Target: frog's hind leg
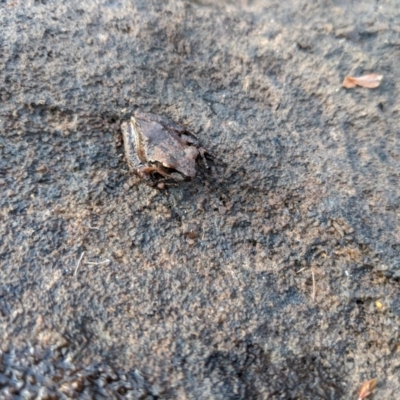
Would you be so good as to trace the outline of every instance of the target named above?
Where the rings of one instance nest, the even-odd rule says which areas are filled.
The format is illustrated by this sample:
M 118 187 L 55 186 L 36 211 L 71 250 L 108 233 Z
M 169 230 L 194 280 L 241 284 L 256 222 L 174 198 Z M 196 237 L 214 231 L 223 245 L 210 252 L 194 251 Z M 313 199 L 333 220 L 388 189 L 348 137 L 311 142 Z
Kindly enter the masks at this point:
M 135 117 L 143 119 L 148 121 L 152 121 L 157 123 L 161 125 L 167 130 L 171 130 L 177 132 L 178 134 L 182 134 L 186 132 L 186 128 L 174 122 L 168 118 L 158 115 L 149 113 L 145 113 L 141 111 L 137 110 L 134 112 Z
M 143 158 L 141 149 L 143 144 L 137 142 L 136 139 L 139 135 L 135 135 L 135 129 L 137 129 L 136 121 L 132 120 L 121 123 L 121 127 L 123 138 L 125 157 L 128 164 L 129 169 L 134 172 L 141 166 L 143 162 L 142 158 Z

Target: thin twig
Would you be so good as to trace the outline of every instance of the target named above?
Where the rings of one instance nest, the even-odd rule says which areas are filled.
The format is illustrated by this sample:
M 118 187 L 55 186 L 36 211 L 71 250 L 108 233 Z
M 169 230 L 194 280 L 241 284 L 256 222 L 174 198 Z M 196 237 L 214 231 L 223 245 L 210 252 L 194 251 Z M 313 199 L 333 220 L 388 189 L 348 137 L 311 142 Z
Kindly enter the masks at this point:
M 91 226 L 91 224 L 89 224 L 89 228 L 95 230 L 100 230 L 100 228 Z
M 82 253 L 79 259 L 74 272 L 74 276 L 76 276 L 77 272 L 83 258 L 85 252 L 82 252 Z
M 92 262 L 88 261 L 83 264 L 90 265 L 99 265 L 103 264 L 108 263 L 111 261 L 107 259 L 101 262 Z
M 313 269 L 311 269 L 312 277 L 313 286 L 312 295 L 312 300 L 315 301 L 316 286 L 315 282 L 315 278 Z
M 299 273 L 303 271 L 308 268 L 307 266 L 302 268 L 299 270 L 295 272 L 298 273 Z

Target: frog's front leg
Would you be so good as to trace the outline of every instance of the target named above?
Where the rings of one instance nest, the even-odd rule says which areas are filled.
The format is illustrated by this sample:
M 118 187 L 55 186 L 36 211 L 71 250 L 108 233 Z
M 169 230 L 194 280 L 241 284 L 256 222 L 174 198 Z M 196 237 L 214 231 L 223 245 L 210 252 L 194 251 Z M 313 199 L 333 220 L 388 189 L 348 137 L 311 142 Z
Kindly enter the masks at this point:
M 209 154 L 210 156 L 210 154 L 205 148 L 201 147 L 200 147 L 196 150 L 198 150 L 207 169 L 209 168 L 209 166 L 206 159 L 205 154 Z
M 198 137 L 193 133 L 189 131 L 185 130 L 185 132 L 181 134 L 180 133 L 180 138 L 185 141 L 185 143 L 198 147 L 199 145 Z M 193 136 L 189 136 L 188 133 L 191 135 Z
M 169 181 L 176 181 L 180 182 L 184 180 L 181 174 L 177 172 L 173 172 L 171 173 L 164 171 L 163 167 L 155 165 L 155 166 L 150 165 L 148 166 L 143 166 L 137 171 L 140 176 L 144 176 L 148 177 L 152 174 L 156 173 L 160 175 L 164 178 L 163 180 L 164 182 Z

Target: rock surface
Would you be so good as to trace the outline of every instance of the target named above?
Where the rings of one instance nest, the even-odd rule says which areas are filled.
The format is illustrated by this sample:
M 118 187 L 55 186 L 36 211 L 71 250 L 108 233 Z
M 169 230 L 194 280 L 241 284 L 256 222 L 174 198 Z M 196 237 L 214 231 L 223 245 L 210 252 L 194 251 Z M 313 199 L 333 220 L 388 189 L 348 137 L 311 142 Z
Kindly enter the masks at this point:
M 400 200 L 400 128 L 398 86 L 400 75 L 400 8 L 397 1 L 330 2 L 326 1 L 150 1 L 146 0 L 52 1 L 3 0 L 0 4 L 1 85 L 0 120 L 0 268 L 0 398 L 271 399 L 354 399 L 363 381 L 378 377 L 374 400 L 397 398 L 400 388 Z M 128 171 L 121 144 L 120 125 L 137 107 L 170 118 L 189 127 L 216 157 L 209 171 L 200 168 L 194 181 L 161 191 L 142 184 Z M 340 86 L 344 76 L 373 72 L 385 75 L 380 88 L 346 90 Z

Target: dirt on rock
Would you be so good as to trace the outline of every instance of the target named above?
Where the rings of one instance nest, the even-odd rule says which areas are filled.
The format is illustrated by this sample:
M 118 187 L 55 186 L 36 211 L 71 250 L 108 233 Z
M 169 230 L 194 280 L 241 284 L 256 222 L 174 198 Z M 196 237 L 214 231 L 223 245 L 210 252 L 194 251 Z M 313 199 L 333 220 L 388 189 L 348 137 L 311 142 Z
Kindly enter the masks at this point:
M 400 390 L 400 128 L 398 86 L 400 75 L 400 5 L 398 1 L 259 0 L 197 1 L 99 0 L 95 1 L 5 0 L 0 2 L 0 133 L 0 397 L 6 399 L 94 398 L 171 399 L 355 399 L 363 381 L 377 377 L 378 383 L 370 399 L 396 399 Z M 120 126 L 137 108 L 170 118 L 194 132 L 215 157 L 209 170 L 200 167 L 195 179 L 161 191 L 143 184 L 129 171 L 123 152 Z M 342 78 L 372 73 L 384 75 L 379 89 L 341 88 Z

